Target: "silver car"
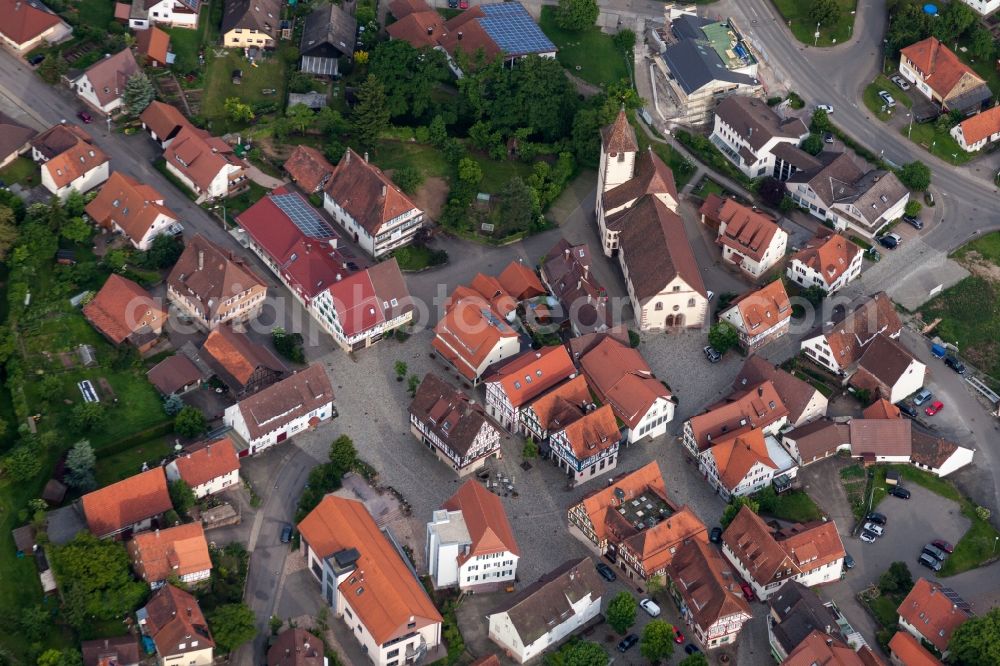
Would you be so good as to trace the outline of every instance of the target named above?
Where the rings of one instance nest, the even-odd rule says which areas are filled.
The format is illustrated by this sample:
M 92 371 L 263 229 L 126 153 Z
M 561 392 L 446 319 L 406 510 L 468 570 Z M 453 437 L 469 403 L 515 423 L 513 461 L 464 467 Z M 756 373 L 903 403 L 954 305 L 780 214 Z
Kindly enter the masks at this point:
M 930 400 L 934 395 L 927 389 L 923 388 L 914 396 L 913 401 L 913 405 L 919 406 Z
M 874 543 L 877 537 L 874 533 L 867 530 L 863 530 L 860 535 L 861 540 L 866 543 Z

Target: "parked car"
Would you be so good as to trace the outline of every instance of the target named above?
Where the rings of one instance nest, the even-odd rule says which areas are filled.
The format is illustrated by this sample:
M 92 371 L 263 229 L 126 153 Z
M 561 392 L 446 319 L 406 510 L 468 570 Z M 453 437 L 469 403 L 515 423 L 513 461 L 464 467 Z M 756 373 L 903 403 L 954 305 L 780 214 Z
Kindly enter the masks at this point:
M 939 561 L 944 562 L 948 557 L 948 553 L 938 548 L 932 544 L 927 544 L 923 549 L 921 553 L 929 555 L 933 557 Z
M 642 599 L 639 604 L 641 608 L 647 612 L 651 617 L 657 617 L 660 615 L 661 611 L 660 607 L 652 600 L 647 598 L 648 599 Z
M 77 114 L 81 121 L 86 124 L 90 124 L 93 119 L 91 115 L 86 110 L 81 110 Z
M 890 489 L 888 494 L 901 499 L 909 500 L 911 496 L 911 492 L 907 489 L 901 486 L 895 486 Z
M 888 108 L 892 108 L 896 106 L 896 103 L 894 99 L 888 92 L 884 90 L 880 90 L 878 95 Z
M 717 526 L 711 529 L 710 534 L 710 542 L 715 543 L 720 543 L 723 530 Z
M 690 643 L 685 646 L 685 652 L 689 655 L 694 654 L 700 652 L 700 648 L 696 644 Z
M 881 261 L 881 254 L 876 247 L 872 246 L 867 251 L 868 257 L 871 261 L 876 262 Z
M 925 414 L 928 416 L 933 416 L 937 414 L 942 408 L 943 410 L 944 404 L 940 401 L 934 401 L 932 404 L 925 408 Z
M 633 634 L 629 634 L 618 643 L 618 648 L 619 652 L 623 653 L 627 651 L 636 645 L 639 641 L 638 635 Z
M 885 526 L 887 521 L 886 516 L 880 513 L 876 512 L 871 512 L 866 515 L 866 520 L 881 526 Z
M 881 526 L 872 522 L 866 522 L 862 528 L 873 533 L 878 537 L 884 536 L 884 528 Z
M 287 544 L 291 541 L 292 531 L 292 526 L 286 523 L 282 530 L 280 538 L 281 543 Z
M 845 554 L 844 563 L 844 567 L 847 569 L 853 569 L 856 565 L 854 558 L 849 554 Z
M 709 290 L 706 293 L 706 298 L 708 302 L 711 302 L 714 298 L 715 294 L 713 291 Z
M 37 66 L 41 64 L 44 60 L 46 56 L 43 54 L 37 54 L 29 59 L 28 61 L 31 66 Z
M 685 639 L 684 635 L 678 628 L 674 627 L 674 633 L 675 631 L 674 639 L 675 644 L 683 644 Z
M 923 224 L 921 220 L 917 217 L 908 215 L 904 215 L 902 219 L 909 224 L 918 230 L 923 228 Z
M 898 75 L 894 75 L 889 79 L 904 91 L 908 90 L 911 86 L 902 76 Z
M 882 236 L 877 238 L 878 243 L 884 247 L 888 249 L 896 249 L 900 243 L 891 234 L 890 235 Z
M 925 191 L 924 196 L 924 200 L 925 204 L 931 207 L 935 206 L 935 199 L 933 193 L 929 191 Z
M 458 7 L 458 0 L 448 0 L 448 7 L 452 9 L 457 9 Z
M 707 346 L 702 349 L 707 359 L 712 363 L 718 363 L 721 359 L 721 354 L 711 346 Z
M 823 132 L 823 139 L 824 143 L 829 144 L 833 144 L 835 138 L 832 132 Z
M 862 530 L 859 538 L 866 543 L 874 543 L 877 538 L 875 534 L 871 532 L 866 530 Z
M 953 545 L 946 541 L 939 539 L 931 542 L 932 545 L 948 554 L 952 554 L 954 549 Z
M 465 10 L 469 8 L 469 5 L 468 0 L 460 0 L 459 5 L 459 9 Z
M 826 112 L 828 114 L 833 114 L 834 110 L 831 105 L 823 104 L 817 104 L 816 109 Z
M 917 418 L 917 412 L 915 408 L 911 405 L 905 402 L 901 402 L 896 405 L 900 411 L 902 413 L 911 418 Z
M 923 553 L 918 557 L 918 562 L 924 566 L 936 572 L 940 571 L 942 567 L 942 563 L 929 555 Z
M 916 394 L 913 399 L 913 404 L 916 406 L 920 406 L 931 399 L 933 394 L 925 388 L 921 388 Z
M 755 601 L 755 596 L 754 592 L 752 588 L 749 584 L 745 582 L 741 582 L 740 587 L 742 592 L 744 596 L 747 601 Z
M 957 358 L 951 355 L 947 355 L 944 359 L 945 365 L 952 369 L 958 374 L 963 375 L 966 373 L 966 366 Z
M 610 582 L 615 581 L 617 577 L 614 571 L 607 565 L 602 562 L 598 562 L 596 565 L 596 570 L 606 581 Z

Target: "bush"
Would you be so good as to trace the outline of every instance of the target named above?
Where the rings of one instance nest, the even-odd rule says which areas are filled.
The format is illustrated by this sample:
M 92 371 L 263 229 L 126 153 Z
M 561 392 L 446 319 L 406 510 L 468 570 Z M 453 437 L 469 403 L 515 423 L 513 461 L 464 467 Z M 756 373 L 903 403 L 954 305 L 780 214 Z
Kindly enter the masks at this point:
M 805 104 L 804 100 L 794 91 L 789 91 L 787 98 L 789 102 L 789 106 L 793 109 L 799 110 L 804 108 Z
M 289 333 L 280 327 L 275 327 L 272 331 L 272 341 L 276 350 L 280 355 L 289 360 L 296 363 L 305 363 L 305 358 L 303 347 L 303 339 L 301 333 Z
M 904 212 L 905 215 L 915 217 L 920 214 L 923 206 L 919 201 L 914 200 L 910 200 L 906 205 Z

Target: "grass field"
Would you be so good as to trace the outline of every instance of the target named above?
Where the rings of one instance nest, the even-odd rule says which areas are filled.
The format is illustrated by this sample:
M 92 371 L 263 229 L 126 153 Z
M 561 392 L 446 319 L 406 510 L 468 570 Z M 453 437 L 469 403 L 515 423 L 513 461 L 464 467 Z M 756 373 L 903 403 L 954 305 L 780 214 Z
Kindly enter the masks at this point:
M 31 187 L 39 178 L 39 170 L 37 165 L 29 158 L 22 156 L 17 158 L 8 165 L 0 170 L 0 180 L 4 181 L 8 187 L 13 184 L 21 184 Z
M 563 30 L 556 23 L 556 9 L 550 6 L 543 6 L 539 23 L 542 30 L 558 48 L 557 58 L 570 72 L 584 80 L 595 85 L 613 82 L 629 77 L 626 60 L 622 53 L 614 46 L 611 36 L 603 32 L 596 26 L 577 32 Z
M 760 503 L 760 512 L 781 520 L 803 523 L 818 520 L 822 517 L 822 512 L 812 499 L 806 492 L 799 490 L 790 490 L 779 495 L 775 493 L 773 489 L 769 488 L 754 496 Z
M 105 29 L 114 17 L 114 3 L 106 0 L 81 0 L 77 4 L 78 13 L 81 24 L 87 25 L 102 29 Z
M 648 150 L 648 146 L 652 145 L 654 151 L 672 171 L 678 191 L 684 188 L 695 174 L 695 167 L 682 155 L 666 144 L 658 141 L 651 141 L 643 129 L 639 127 L 636 120 L 632 117 L 631 122 L 635 128 L 640 151 Z
M 912 108 L 912 101 L 906 93 L 883 75 L 878 75 L 865 89 L 863 93 L 863 100 L 867 108 L 875 114 L 878 118 L 884 122 L 890 119 L 893 115 L 907 113 L 906 109 Z M 896 102 L 896 106 L 891 109 L 882 110 L 885 105 L 878 93 L 883 90 L 889 93 Z
M 211 53 L 207 54 L 205 81 L 202 103 L 201 114 L 213 124 L 212 132 L 219 134 L 223 127 L 234 125 L 228 120 L 224 107 L 226 98 L 236 97 L 245 103 L 252 105 L 262 102 L 276 102 L 280 107 L 285 97 L 285 65 L 275 53 L 259 63 L 257 67 L 252 67 L 239 50 L 227 50 L 225 57 L 217 58 Z M 242 70 L 242 79 L 240 84 L 233 83 L 232 74 L 234 70 Z M 274 88 L 275 94 L 266 95 L 261 91 Z
M 370 158 L 380 169 L 387 170 L 410 166 L 418 170 L 426 177 L 450 178 L 452 170 L 442 152 L 430 145 L 394 140 L 381 140 Z M 482 191 L 494 194 L 499 192 L 513 176 L 518 175 L 525 179 L 532 173 L 532 165 L 518 160 L 495 161 L 479 151 L 471 150 L 470 155 L 481 167 L 483 174 L 483 180 L 478 188 Z
M 950 135 L 948 130 L 938 130 L 935 122 L 921 123 L 913 123 L 911 128 L 907 126 L 902 128 L 901 132 L 904 136 L 908 135 L 911 141 L 919 145 L 936 156 L 954 165 L 961 165 L 976 157 L 978 153 L 969 153 L 962 149 L 954 138 Z
M 96 477 L 98 486 L 102 487 L 139 473 L 144 461 L 153 467 L 173 450 L 172 437 L 155 437 L 147 442 L 139 444 L 124 451 L 99 458 L 96 467 Z
M 820 35 L 817 42 L 815 37 L 816 25 L 809 17 L 809 10 L 812 4 L 812 0 L 772 0 L 774 4 L 785 20 L 794 36 L 801 42 L 808 45 L 827 46 L 847 40 L 851 35 L 854 18 L 853 12 L 857 4 L 856 0 L 836 0 L 840 8 L 840 20 L 832 26 L 819 26 Z
M 692 191 L 692 194 L 703 199 L 707 198 L 711 194 L 715 194 L 721 196 L 725 196 L 728 192 L 718 183 L 707 176 L 702 179 Z

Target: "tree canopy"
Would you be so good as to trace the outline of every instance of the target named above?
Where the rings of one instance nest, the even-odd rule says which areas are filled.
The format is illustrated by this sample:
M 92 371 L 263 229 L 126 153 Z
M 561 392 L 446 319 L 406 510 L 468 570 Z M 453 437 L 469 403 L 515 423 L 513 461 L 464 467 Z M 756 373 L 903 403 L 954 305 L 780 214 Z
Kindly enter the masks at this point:
M 931 172 L 928 166 L 921 161 L 917 160 L 907 164 L 900 170 L 899 177 L 900 181 L 907 187 L 914 190 L 921 191 L 925 190 L 929 187 L 931 180 Z
M 739 512 L 743 506 L 746 506 L 755 513 L 759 513 L 759 502 L 748 497 L 743 496 L 733 498 L 725 508 L 720 519 L 721 526 L 726 529 Z
M 129 115 L 133 116 L 137 116 L 143 112 L 155 99 L 155 90 L 151 82 L 144 72 L 139 71 L 132 75 L 126 82 L 125 88 L 122 97 L 124 105 Z
M 546 655 L 544 662 L 547 666 L 606 666 L 608 662 L 608 655 L 604 648 L 598 643 L 573 638 L 557 651 Z
M 655 663 L 668 658 L 672 655 L 674 648 L 674 634 L 673 627 L 663 620 L 655 619 L 649 622 L 643 630 L 640 642 L 640 649 L 643 656 L 651 662 Z
M 622 591 L 611 600 L 605 613 L 608 624 L 620 634 L 624 634 L 635 622 L 637 613 L 637 602 L 630 592 Z
M 82 492 L 88 492 L 96 487 L 95 471 L 96 457 L 88 440 L 79 440 L 67 454 L 66 463 L 67 471 L 65 480 L 68 485 Z
M 559 0 L 556 12 L 556 24 L 565 30 L 578 31 L 594 26 L 599 14 L 599 9 L 596 0 Z
M 949 662 L 959 666 L 994 666 L 1000 663 L 1000 608 L 992 608 L 986 614 L 970 618 L 955 630 L 948 645 L 950 656 Z
M 835 23 L 840 20 L 840 16 L 841 10 L 836 0 L 812 0 L 808 13 L 810 20 L 823 26 L 828 26 Z
M 195 437 L 203 433 L 207 427 L 205 416 L 199 409 L 191 406 L 186 406 L 177 413 L 174 419 L 174 430 L 179 434 L 185 437 Z
M 721 354 L 739 345 L 739 331 L 732 325 L 725 321 L 719 321 L 710 328 L 708 335 L 709 344 L 717 351 Z
M 385 102 L 391 118 L 410 117 L 417 120 L 424 119 L 434 107 L 433 94 L 439 83 L 449 80 L 450 74 L 444 53 L 438 49 L 416 48 L 404 40 L 391 40 L 378 43 L 371 53 L 368 70 L 385 86 Z
M 252 610 L 244 603 L 222 605 L 207 615 L 207 620 L 217 647 L 223 653 L 228 653 L 243 644 L 253 639 L 256 635 L 255 616 Z
M 375 75 L 370 73 L 366 79 L 357 90 L 357 102 L 352 112 L 351 118 L 355 132 L 361 145 L 366 148 L 373 148 L 382 132 L 389 126 L 390 114 L 386 92 L 384 85 Z

